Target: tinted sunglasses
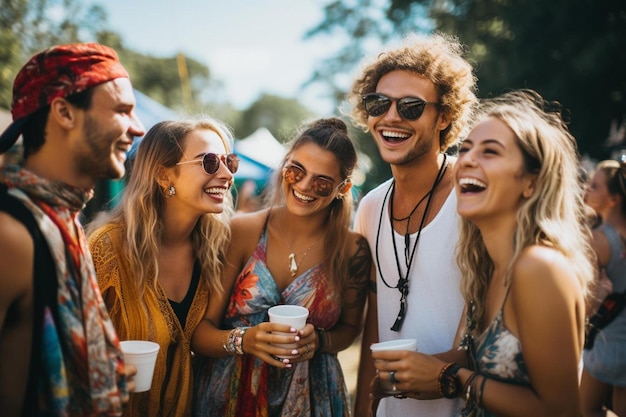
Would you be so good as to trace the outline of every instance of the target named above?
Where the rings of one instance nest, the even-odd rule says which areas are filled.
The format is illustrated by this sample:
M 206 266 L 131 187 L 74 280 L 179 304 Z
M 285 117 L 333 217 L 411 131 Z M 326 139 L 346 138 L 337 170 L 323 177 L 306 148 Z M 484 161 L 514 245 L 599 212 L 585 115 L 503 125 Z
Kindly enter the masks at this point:
M 396 106 L 398 114 L 403 118 L 407 120 L 417 120 L 422 114 L 426 105 L 431 105 L 439 107 L 439 103 L 432 102 L 428 102 L 416 97 L 392 98 L 380 93 L 370 93 L 363 96 L 362 100 L 366 112 L 369 116 L 376 117 L 384 115 L 390 108 L 393 101 L 396 101 Z
M 327 197 L 331 195 L 335 189 L 342 185 L 346 181 L 343 181 L 336 186 L 332 180 L 319 176 L 313 176 L 311 183 L 312 190 L 320 197 Z M 307 173 L 303 168 L 295 165 L 288 165 L 283 168 L 283 177 L 286 182 L 290 184 L 294 184 L 299 182 L 306 177 Z
M 224 162 L 229 171 L 233 174 L 237 172 L 239 164 L 239 159 L 237 155 L 232 153 L 231 154 L 227 154 L 205 153 L 202 158 L 188 161 L 179 162 L 175 165 L 181 165 L 185 164 L 201 162 L 204 170 L 206 174 L 211 175 L 215 174 L 219 170 L 220 162 Z

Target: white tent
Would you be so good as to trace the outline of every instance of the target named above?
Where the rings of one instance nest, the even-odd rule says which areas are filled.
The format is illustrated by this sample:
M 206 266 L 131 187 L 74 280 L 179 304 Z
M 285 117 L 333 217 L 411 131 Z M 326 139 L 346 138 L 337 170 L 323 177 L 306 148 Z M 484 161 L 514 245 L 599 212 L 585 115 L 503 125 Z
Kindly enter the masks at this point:
M 262 127 L 257 129 L 254 133 L 243 139 L 235 141 L 234 149 L 236 153 L 240 155 L 262 164 L 273 170 L 279 167 L 280 163 L 285 155 L 286 149 L 272 134 L 267 128 Z

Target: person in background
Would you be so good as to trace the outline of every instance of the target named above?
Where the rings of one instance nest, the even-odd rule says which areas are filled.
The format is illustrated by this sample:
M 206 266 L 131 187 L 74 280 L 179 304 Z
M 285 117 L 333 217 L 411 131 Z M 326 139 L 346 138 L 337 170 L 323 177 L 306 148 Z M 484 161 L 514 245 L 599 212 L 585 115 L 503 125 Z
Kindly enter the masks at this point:
M 251 179 L 244 181 L 237 193 L 236 210 L 238 212 L 253 212 L 258 210 L 261 208 L 260 203 L 260 198 L 257 194 L 257 185 L 255 180 Z
M 350 178 L 358 158 L 344 122 L 337 118 L 314 120 L 293 140 L 274 181 L 269 207 L 256 212 L 237 215 L 232 219 L 232 239 L 227 253 L 223 283 L 228 295 L 211 298 L 206 315 L 193 337 L 193 348 L 196 354 L 206 356 L 198 365 L 196 376 L 196 416 L 211 417 L 238 416 L 327 417 L 350 416 L 350 402 L 337 353 L 349 347 L 360 332 L 367 285 L 371 272 L 370 252 L 365 239 L 349 230 L 352 202 Z M 268 322 L 268 309 L 279 304 L 303 305 L 309 310 L 308 322 L 302 330 Z M 294 348 L 287 349 L 276 344 L 294 343 Z M 292 332 L 288 337 L 271 332 Z
M 181 417 L 190 415 L 192 406 L 191 336 L 204 315 L 210 294 L 222 291 L 220 280 L 223 257 L 230 235 L 228 220 L 233 211 L 230 189 L 239 159 L 230 152 L 231 135 L 223 124 L 210 118 L 187 121 L 163 121 L 151 128 L 139 144 L 129 177 L 120 202 L 111 212 L 101 213 L 88 227 L 88 238 L 94 261 L 100 290 L 120 338 L 127 340 L 150 340 L 160 345 L 150 391 L 132 395 L 123 415 L 136 417 L 159 416 Z
M 484 102 L 478 122 L 461 144 L 454 174 L 457 198 L 457 210 L 463 221 L 456 257 L 462 273 L 461 283 L 466 304 L 466 319 L 460 326 L 454 349 L 439 355 L 406 352 L 400 355 L 387 352 L 373 352 L 380 378 L 388 378 L 391 371 L 401 376 L 398 388 L 418 397 L 429 395 L 466 399 L 462 415 L 493 416 L 580 416 L 579 365 L 585 337 L 586 296 L 594 275 L 593 252 L 589 244 L 582 184 L 578 178 L 578 157 L 576 143 L 562 119 L 558 103 L 547 102 L 533 90 L 518 90 Z
M 601 222 L 593 231 L 592 245 L 596 253 L 601 280 L 598 284 L 591 313 L 593 314 L 602 300 L 611 292 L 622 293 L 626 292 L 626 164 L 613 160 L 605 160 L 598 164 L 585 195 L 587 204 L 598 214 Z M 581 384 L 581 395 L 583 415 L 587 417 L 607 415 L 607 408 L 619 415 L 626 415 L 626 309 L 624 309 L 608 324 L 599 331 L 591 348 L 584 351 L 583 356 L 584 369 Z
M 367 62 L 360 76 L 354 81 L 349 98 L 353 106 L 352 116 L 355 123 L 371 133 L 383 160 L 391 165 L 393 177 L 368 193 L 358 204 L 354 229 L 366 237 L 372 250 L 377 273 L 370 294 L 359 369 L 355 416 L 368 416 L 370 384 L 375 375 L 369 346 L 374 342 L 396 339 L 415 338 L 419 352 L 434 353 L 451 348 L 464 304 L 459 289 L 460 272 L 452 259 L 458 236 L 458 222 L 452 176 L 455 158 L 445 154 L 446 150 L 457 143 L 469 120 L 477 100 L 475 94 L 475 79 L 471 66 L 463 57 L 463 49 L 456 39 L 442 34 L 428 36 L 410 36 L 402 45 L 379 54 L 372 62 Z M 418 415 L 431 416 L 454 416 L 461 403 L 442 400 L 426 402 L 390 396 L 372 404 L 381 417 Z M 381 397 L 374 383 L 375 399 Z
M 13 87 L 12 112 L 13 122 L 0 137 L 0 153 L 6 152 L 23 135 L 24 158 L 21 165 L 5 165 L 0 170 L 0 335 L 0 409 L 3 415 L 107 416 L 119 415 L 134 385 L 131 378 L 136 368 L 124 365 L 118 337 L 110 320 L 98 289 L 93 265 L 78 214 L 92 196 L 97 179 L 122 177 L 125 171 L 124 163 L 135 136 L 142 136 L 145 130 L 135 113 L 135 98 L 128 74 L 111 48 L 95 43 L 55 45 L 34 55 L 17 74 Z

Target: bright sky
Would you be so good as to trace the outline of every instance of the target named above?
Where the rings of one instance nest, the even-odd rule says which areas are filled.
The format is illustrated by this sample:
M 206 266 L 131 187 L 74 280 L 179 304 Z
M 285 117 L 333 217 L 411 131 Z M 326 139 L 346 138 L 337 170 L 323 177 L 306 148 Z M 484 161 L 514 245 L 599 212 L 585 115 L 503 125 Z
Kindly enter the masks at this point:
M 315 63 L 333 54 L 340 46 L 335 39 L 320 36 L 310 41 L 303 41 L 303 34 L 322 20 L 324 6 L 329 0 L 179 0 L 175 2 L 170 0 L 81 0 L 85 4 L 98 3 L 107 10 L 110 27 L 122 36 L 126 46 L 139 52 L 162 56 L 171 56 L 180 51 L 200 62 L 207 64 L 215 78 L 223 81 L 227 100 L 240 109 L 245 108 L 264 92 L 286 97 L 295 97 L 311 110 L 323 115 L 330 115 L 335 109 L 321 87 L 314 85 L 301 91 L 300 87 L 312 74 Z

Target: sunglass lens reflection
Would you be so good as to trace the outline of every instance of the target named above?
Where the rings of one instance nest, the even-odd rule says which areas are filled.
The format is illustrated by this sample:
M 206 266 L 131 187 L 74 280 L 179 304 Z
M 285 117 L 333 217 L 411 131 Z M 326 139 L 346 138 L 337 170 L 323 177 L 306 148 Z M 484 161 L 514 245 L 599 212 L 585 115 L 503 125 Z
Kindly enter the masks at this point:
M 411 120 L 417 120 L 422 114 L 425 108 L 426 102 L 418 98 L 406 97 L 397 100 L 397 111 L 404 119 Z M 381 116 L 387 112 L 391 106 L 393 100 L 385 95 L 379 94 L 370 94 L 365 96 L 364 101 L 365 109 L 368 114 L 373 117 L 377 117 Z
M 408 120 L 415 120 L 419 118 L 422 114 L 424 110 L 425 106 L 425 102 L 417 99 L 407 98 L 399 100 L 398 105 L 398 110 L 402 117 Z
M 214 174 L 218 171 L 221 160 L 221 156 L 214 153 L 206 153 L 203 158 L 203 167 L 206 173 L 210 175 Z M 237 172 L 238 168 L 239 158 L 234 154 L 227 154 L 225 158 L 226 165 L 229 170 L 233 174 Z
M 290 184 L 294 184 L 300 181 L 304 178 L 305 174 L 305 172 L 301 169 L 295 166 L 290 166 L 285 169 L 284 177 L 286 181 Z
M 334 188 L 334 184 L 330 181 L 326 179 L 318 177 L 314 177 L 312 180 L 311 188 L 317 195 L 321 197 L 325 197 L 329 196 L 332 192 Z M 288 166 L 284 172 L 284 179 L 290 184 L 294 184 L 302 180 L 306 176 L 306 172 L 300 168 L 296 166 Z
M 382 115 L 386 113 L 389 109 L 391 105 L 391 99 L 387 97 L 380 95 L 368 95 L 365 99 L 365 107 L 367 112 L 370 116 L 377 117 Z
M 334 184 L 331 183 L 327 180 L 320 178 L 315 178 L 313 185 L 314 185 L 314 190 L 319 196 L 326 197 L 330 195 L 332 193 Z
M 239 162 L 239 158 L 234 154 L 228 154 L 226 157 L 226 164 L 228 168 L 233 174 L 237 172 L 238 170 Z

